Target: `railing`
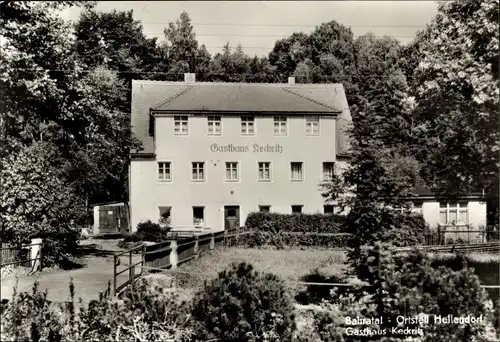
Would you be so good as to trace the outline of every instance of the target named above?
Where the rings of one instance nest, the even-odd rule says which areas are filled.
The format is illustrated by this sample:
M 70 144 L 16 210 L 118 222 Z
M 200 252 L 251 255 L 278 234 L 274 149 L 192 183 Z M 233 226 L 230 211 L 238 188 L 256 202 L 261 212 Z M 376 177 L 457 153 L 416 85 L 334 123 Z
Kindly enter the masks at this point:
M 20 265 L 26 267 L 32 267 L 30 273 L 34 272 L 38 270 L 42 271 L 43 260 L 42 251 L 43 247 L 43 243 L 42 239 L 32 239 L 32 243 L 18 246 L 0 247 L 0 268 L 10 265 Z M 21 254 L 26 250 L 28 257 L 25 259 L 20 259 Z
M 428 245 L 449 245 L 454 243 L 471 244 L 479 243 L 480 244 L 486 243 L 492 240 L 497 241 L 499 237 L 499 230 L 492 230 L 487 228 L 478 230 L 471 230 L 469 225 L 439 225 L 435 231 L 425 236 L 427 246 Z
M 132 249 L 114 254 L 114 264 L 112 294 L 115 296 L 129 285 L 133 288 L 134 287 L 134 283 L 142 274 L 142 267 L 140 267 L 141 271 L 137 274 L 135 272 L 135 268 L 140 265 L 144 267 L 144 251 L 146 246 L 142 245 Z M 117 268 L 121 265 L 120 256 L 127 255 L 129 260 L 128 267 L 118 272 Z M 127 280 L 125 282 L 118 286 L 117 282 L 118 276 L 129 270 L 129 275 Z M 134 255 L 138 250 L 142 251 L 141 261 L 134 263 Z
M 250 232 L 241 232 L 237 229 L 235 230 L 218 232 L 192 236 L 174 240 L 170 240 L 146 246 L 142 245 L 127 251 L 121 252 L 114 255 L 113 294 L 116 295 L 129 285 L 133 287 L 134 282 L 143 274 L 143 270 L 148 271 L 158 271 L 168 269 L 174 269 L 181 264 L 197 258 L 204 253 L 223 246 L 228 247 L 233 246 L 238 243 L 239 236 L 247 234 Z M 129 255 L 129 266 L 118 272 L 117 268 L 120 264 L 118 258 L 123 255 Z M 118 276 L 128 270 L 130 275 L 127 280 L 118 286 Z M 133 255 L 141 251 L 141 261 L 133 263 Z M 141 271 L 139 274 L 135 274 L 135 267 L 140 267 Z
M 469 244 L 467 245 L 463 244 L 440 246 L 433 245 L 423 246 L 395 247 L 390 249 L 393 251 L 396 252 L 406 252 L 416 248 L 420 250 L 429 252 L 442 253 L 471 252 L 495 252 L 500 253 L 500 242 L 492 242 L 494 243 L 474 244 Z

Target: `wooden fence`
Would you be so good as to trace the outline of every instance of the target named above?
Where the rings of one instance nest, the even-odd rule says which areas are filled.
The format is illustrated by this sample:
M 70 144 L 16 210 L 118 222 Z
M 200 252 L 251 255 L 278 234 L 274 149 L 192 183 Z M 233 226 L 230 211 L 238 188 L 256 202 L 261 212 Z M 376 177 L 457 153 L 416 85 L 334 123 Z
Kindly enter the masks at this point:
M 162 242 L 147 246 L 143 245 L 137 247 L 114 255 L 113 294 L 116 295 L 128 286 L 133 286 L 134 282 L 143 274 L 143 271 L 156 271 L 168 269 L 174 269 L 181 264 L 196 258 L 205 253 L 221 247 L 230 247 L 238 244 L 239 236 L 250 233 L 235 230 L 211 233 L 199 234 L 190 234 L 190 232 L 184 232 L 186 237 L 179 237 Z M 127 267 L 120 271 L 117 269 L 121 264 L 119 257 L 127 254 L 129 261 Z M 122 284 L 118 284 L 118 276 L 128 271 L 128 277 Z M 141 254 L 141 261 L 134 261 L 134 257 L 139 251 Z M 137 266 L 141 269 L 140 273 L 135 272 Z
M 0 268 L 11 265 L 17 265 L 23 267 L 32 267 L 32 271 L 42 270 L 43 260 L 42 255 L 43 241 L 40 239 L 32 239 L 32 243 L 28 244 L 12 246 L 13 245 L 2 244 L 2 247 L 0 249 Z

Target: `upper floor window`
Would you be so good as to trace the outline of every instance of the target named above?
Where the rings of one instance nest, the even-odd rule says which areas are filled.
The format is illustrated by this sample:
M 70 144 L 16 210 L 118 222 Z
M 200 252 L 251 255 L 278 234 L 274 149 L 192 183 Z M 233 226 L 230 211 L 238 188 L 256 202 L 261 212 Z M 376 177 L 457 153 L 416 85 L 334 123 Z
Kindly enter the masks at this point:
M 255 133 L 255 118 L 252 116 L 246 116 L 241 118 L 241 131 L 242 135 L 254 135 Z
M 323 181 L 332 181 L 334 176 L 334 163 L 332 162 L 323 162 Z
M 301 162 L 292 162 L 291 165 L 291 180 L 294 181 L 302 181 L 304 177 L 303 176 L 303 163 Z
M 193 162 L 192 165 L 192 180 L 195 181 L 205 181 L 205 172 L 204 168 L 205 164 L 204 162 Z
M 446 224 L 464 224 L 468 223 L 468 202 L 453 203 L 449 203 L 441 202 L 440 204 L 439 219 L 439 223 Z
M 158 162 L 158 179 L 161 181 L 171 181 L 171 163 L 169 162 Z
M 319 129 L 319 117 L 315 116 L 313 117 L 306 117 L 306 134 L 309 135 L 319 135 L 320 130 Z
M 177 135 L 187 135 L 188 133 L 188 117 L 186 116 L 174 116 L 174 133 Z
M 280 135 L 282 136 L 287 135 L 287 118 L 283 116 L 277 116 L 279 117 L 274 117 L 274 135 Z
M 269 162 L 260 162 L 258 163 L 259 173 L 259 181 L 270 181 L 271 179 L 271 163 Z
M 222 133 L 222 125 L 221 116 L 208 116 L 208 134 L 211 135 L 221 135 Z
M 236 162 L 226 162 L 226 181 L 238 181 L 239 177 L 238 172 L 238 163 Z

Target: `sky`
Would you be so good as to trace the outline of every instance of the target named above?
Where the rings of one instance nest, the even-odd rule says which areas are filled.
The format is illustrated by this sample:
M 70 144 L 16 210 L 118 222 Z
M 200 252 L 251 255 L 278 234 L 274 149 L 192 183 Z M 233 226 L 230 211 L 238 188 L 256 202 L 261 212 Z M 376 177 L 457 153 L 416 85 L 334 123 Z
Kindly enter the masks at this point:
M 420 1 L 167 1 L 120 1 L 98 2 L 96 10 L 106 12 L 114 10 L 123 11 L 133 10 L 134 18 L 142 22 L 144 34 L 149 37 L 158 37 L 160 41 L 164 39 L 163 30 L 169 23 L 178 19 L 183 10 L 190 15 L 199 44 L 205 44 L 211 55 L 221 51 L 224 44 L 228 42 L 234 47 L 241 43 L 246 54 L 253 56 L 265 56 L 271 51 L 276 40 L 284 38 L 295 32 L 310 33 L 318 24 L 333 20 L 351 28 L 355 37 L 371 31 L 377 36 L 389 35 L 405 44 L 412 40 L 416 32 L 423 29 L 437 13 L 437 1 Z M 80 8 L 70 8 L 61 13 L 64 19 L 74 21 L 79 19 Z

